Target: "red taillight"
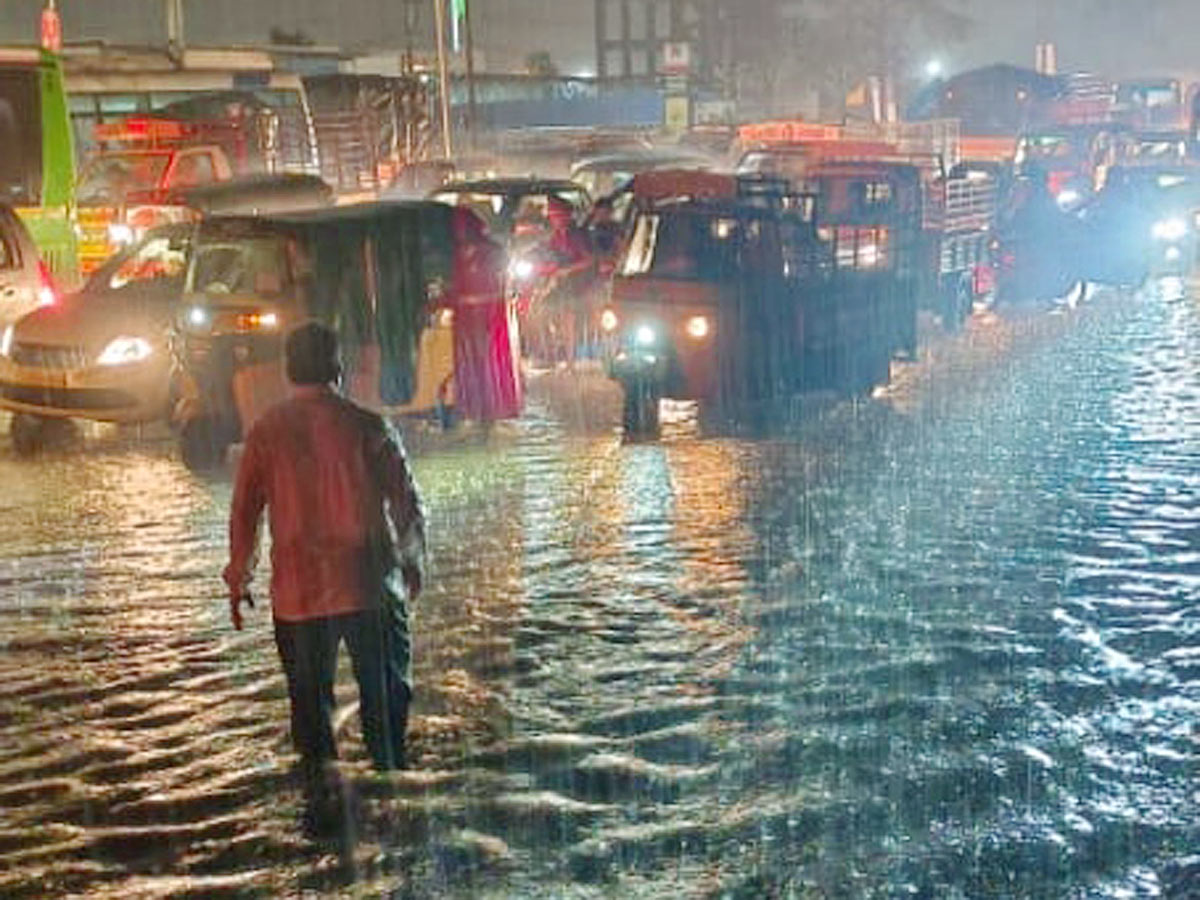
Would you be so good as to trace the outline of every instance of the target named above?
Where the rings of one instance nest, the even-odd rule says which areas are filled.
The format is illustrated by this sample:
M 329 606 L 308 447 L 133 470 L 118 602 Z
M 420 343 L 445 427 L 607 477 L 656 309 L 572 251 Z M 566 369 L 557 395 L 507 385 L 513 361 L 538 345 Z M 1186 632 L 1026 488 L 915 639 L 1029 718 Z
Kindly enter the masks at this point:
M 38 266 L 39 283 L 38 292 L 38 299 L 39 305 L 45 306 L 52 305 L 57 302 L 57 291 L 51 274 L 44 261 L 39 261 Z

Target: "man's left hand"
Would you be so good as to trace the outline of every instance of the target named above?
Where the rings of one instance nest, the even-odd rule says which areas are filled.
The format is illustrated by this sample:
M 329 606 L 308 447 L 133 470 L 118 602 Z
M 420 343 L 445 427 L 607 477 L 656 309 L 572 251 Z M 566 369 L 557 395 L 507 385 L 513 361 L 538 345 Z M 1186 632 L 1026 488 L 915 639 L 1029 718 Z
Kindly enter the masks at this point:
M 229 598 L 231 619 L 235 630 L 239 631 L 243 630 L 243 617 L 241 607 L 243 603 L 249 608 L 254 608 L 254 602 L 252 596 L 248 590 L 244 589 L 240 589 L 231 593 Z

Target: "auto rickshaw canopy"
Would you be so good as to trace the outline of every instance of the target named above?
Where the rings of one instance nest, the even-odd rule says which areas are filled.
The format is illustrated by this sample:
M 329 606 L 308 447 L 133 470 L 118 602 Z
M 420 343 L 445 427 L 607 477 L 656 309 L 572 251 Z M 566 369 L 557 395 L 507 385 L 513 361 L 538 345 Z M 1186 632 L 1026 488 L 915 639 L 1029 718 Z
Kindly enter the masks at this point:
M 336 330 L 349 367 L 363 347 L 377 343 L 380 354 L 380 397 L 385 404 L 406 404 L 413 394 L 420 336 L 428 321 L 428 307 L 450 284 L 455 242 L 454 208 L 430 200 L 363 204 L 267 216 L 216 216 L 201 223 L 198 247 L 207 238 L 259 238 L 270 234 L 287 238 L 288 277 L 296 284 L 295 298 L 300 307 L 287 317 L 296 323 L 306 318 L 321 320 Z

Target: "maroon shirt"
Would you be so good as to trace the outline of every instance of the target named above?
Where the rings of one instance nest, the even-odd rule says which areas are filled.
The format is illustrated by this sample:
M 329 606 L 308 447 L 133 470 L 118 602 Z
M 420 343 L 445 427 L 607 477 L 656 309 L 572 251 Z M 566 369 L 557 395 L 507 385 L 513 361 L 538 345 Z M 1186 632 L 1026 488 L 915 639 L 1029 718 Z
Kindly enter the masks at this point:
M 259 525 L 263 508 L 267 507 L 272 543 L 271 597 L 276 620 L 299 621 L 359 611 L 378 601 L 386 582 L 403 566 L 420 566 L 424 548 L 424 518 L 402 445 L 394 430 L 380 417 L 323 386 L 295 387 L 293 397 L 268 410 L 251 428 L 239 466 L 230 518 L 230 561 L 224 577 L 231 589 L 247 588 L 256 561 Z

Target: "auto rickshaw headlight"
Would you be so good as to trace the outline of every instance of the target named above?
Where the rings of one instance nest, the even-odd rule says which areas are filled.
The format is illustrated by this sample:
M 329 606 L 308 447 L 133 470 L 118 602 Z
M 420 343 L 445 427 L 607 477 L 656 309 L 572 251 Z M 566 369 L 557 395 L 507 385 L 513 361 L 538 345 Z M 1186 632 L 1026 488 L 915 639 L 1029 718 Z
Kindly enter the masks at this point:
M 689 318 L 686 323 L 685 328 L 687 334 L 692 338 L 698 340 L 707 337 L 710 332 L 710 324 L 708 318 L 702 315 L 697 315 Z
M 153 350 L 149 342 L 140 337 L 120 336 L 109 342 L 97 359 L 98 364 L 106 366 L 126 365 L 142 361 L 150 356 Z
M 535 269 L 534 263 L 530 260 L 526 258 L 516 258 L 512 263 L 510 267 L 511 275 L 518 280 L 528 280 L 534 275 Z
M 603 331 L 610 333 L 615 331 L 619 325 L 619 319 L 616 313 L 610 309 L 605 309 L 602 313 L 600 319 L 600 324 Z
M 1065 188 L 1057 194 L 1056 200 L 1059 207 L 1064 210 L 1068 210 L 1073 208 L 1081 201 L 1082 197 L 1079 191 L 1073 188 Z
M 1155 239 L 1165 241 L 1174 241 L 1183 238 L 1187 232 L 1187 223 L 1181 218 L 1170 218 L 1156 222 L 1152 229 L 1152 235 Z

